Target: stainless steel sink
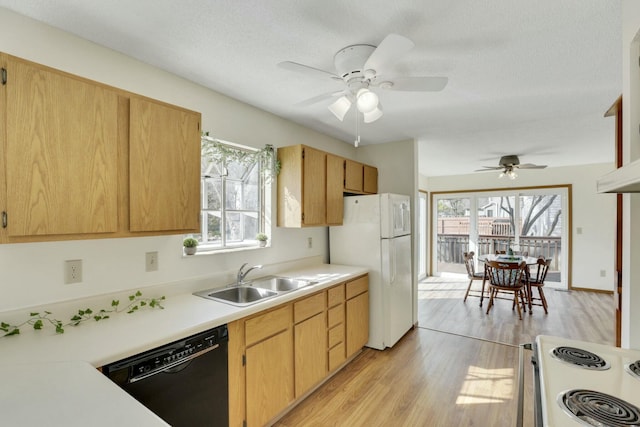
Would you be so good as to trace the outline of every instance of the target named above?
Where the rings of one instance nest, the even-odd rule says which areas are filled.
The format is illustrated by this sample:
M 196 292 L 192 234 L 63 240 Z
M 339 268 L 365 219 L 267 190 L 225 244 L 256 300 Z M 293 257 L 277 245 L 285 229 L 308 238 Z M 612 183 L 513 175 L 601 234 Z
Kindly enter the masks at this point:
M 250 286 L 279 292 L 286 292 L 296 290 L 309 285 L 317 283 L 309 280 L 291 278 L 283 277 L 270 276 L 256 279 L 250 283 Z
M 278 295 L 293 291 L 318 282 L 309 280 L 274 276 L 267 276 L 248 282 L 244 282 L 240 285 L 232 284 L 224 288 L 207 290 L 194 293 L 194 295 L 226 303 L 237 306 L 247 306 Z
M 271 297 L 278 295 L 278 291 L 250 286 L 233 286 L 213 291 L 209 290 L 195 293 L 195 295 L 214 300 L 238 306 L 245 306 L 250 305 Z

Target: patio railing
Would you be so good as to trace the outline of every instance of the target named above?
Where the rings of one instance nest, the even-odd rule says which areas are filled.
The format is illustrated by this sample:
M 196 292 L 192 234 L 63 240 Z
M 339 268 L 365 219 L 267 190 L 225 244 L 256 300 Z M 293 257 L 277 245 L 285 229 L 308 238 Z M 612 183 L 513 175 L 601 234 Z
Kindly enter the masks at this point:
M 519 243 L 519 252 L 528 252 L 529 256 L 537 257 L 542 256 L 553 259 L 549 270 L 556 271 L 560 271 L 561 248 L 561 237 L 544 237 L 520 236 Z M 437 234 L 437 256 L 438 264 L 463 264 L 463 253 L 469 251 L 469 237 L 466 235 L 454 234 Z M 484 235 L 479 235 L 477 256 L 493 253 L 498 250 L 505 251 L 514 246 L 514 239 L 506 236 Z

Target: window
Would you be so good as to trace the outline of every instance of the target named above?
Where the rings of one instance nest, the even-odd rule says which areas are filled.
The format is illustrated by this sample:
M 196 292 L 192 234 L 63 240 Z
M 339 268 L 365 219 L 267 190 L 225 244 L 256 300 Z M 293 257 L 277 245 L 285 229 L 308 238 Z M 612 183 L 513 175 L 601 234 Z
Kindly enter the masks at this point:
M 243 146 L 203 136 L 202 140 L 201 177 L 201 232 L 192 236 L 199 241 L 199 252 L 260 246 L 255 236 L 259 233 L 270 234 L 266 217 L 270 200 L 269 181 L 270 164 L 273 160 L 273 148 L 268 146 L 261 150 Z

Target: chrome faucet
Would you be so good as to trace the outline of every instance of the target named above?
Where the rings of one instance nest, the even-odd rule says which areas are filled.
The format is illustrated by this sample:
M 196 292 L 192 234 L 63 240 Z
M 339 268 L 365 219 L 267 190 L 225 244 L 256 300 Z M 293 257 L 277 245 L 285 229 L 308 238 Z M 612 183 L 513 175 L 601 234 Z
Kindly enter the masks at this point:
M 244 284 L 244 280 L 246 276 L 247 276 L 249 272 L 255 269 L 261 269 L 263 265 L 257 265 L 252 267 L 245 271 L 242 270 L 248 265 L 248 263 L 244 263 L 240 268 L 238 271 L 237 276 L 236 284 L 239 285 Z

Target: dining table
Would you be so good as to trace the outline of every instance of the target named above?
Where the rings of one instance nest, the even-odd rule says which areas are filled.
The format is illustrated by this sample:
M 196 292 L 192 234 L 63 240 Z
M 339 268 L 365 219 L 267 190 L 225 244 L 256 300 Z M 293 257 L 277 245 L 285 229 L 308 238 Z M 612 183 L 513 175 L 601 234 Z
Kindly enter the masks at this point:
M 525 271 L 526 278 L 525 289 L 525 295 L 530 311 L 531 309 L 531 286 L 529 280 L 529 274 L 530 276 L 529 267 L 532 266 L 537 265 L 539 259 L 535 257 L 515 254 L 487 254 L 478 256 L 478 261 L 485 263 L 488 261 L 495 261 L 503 263 L 515 263 L 519 264 L 524 260 L 528 268 Z

